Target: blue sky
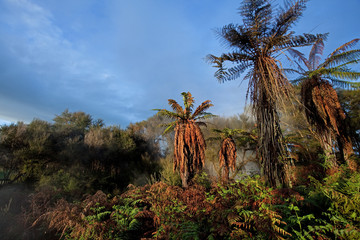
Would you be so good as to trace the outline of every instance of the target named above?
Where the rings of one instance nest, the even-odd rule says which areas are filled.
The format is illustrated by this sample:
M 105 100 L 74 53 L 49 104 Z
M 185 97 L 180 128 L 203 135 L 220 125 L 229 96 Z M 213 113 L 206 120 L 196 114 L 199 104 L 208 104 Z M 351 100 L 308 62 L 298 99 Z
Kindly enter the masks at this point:
M 125 127 L 131 122 L 143 121 L 155 113 L 150 109 L 167 107 L 167 99 L 171 98 L 181 101 L 180 92 L 190 91 L 198 104 L 208 99 L 213 102 L 212 112 L 222 116 L 229 116 L 243 112 L 247 87 L 246 82 L 240 85 L 241 79 L 221 84 L 213 77 L 214 69 L 204 61 L 204 57 L 210 53 L 217 55 L 228 50 L 221 46 L 213 30 L 230 23 L 242 23 L 237 11 L 240 1 L 228 0 L 217 1 L 213 0 L 172 1 L 166 0 L 135 0 L 131 1 L 117 0 L 0 0 L 0 123 L 21 121 L 30 122 L 34 117 L 49 121 L 66 109 L 70 111 L 83 111 L 97 118 L 103 119 L 107 125 L 118 125 Z M 311 0 L 302 18 L 293 30 L 297 33 L 330 33 L 325 49 L 326 54 L 344 43 L 360 36 L 360 27 L 359 0 Z

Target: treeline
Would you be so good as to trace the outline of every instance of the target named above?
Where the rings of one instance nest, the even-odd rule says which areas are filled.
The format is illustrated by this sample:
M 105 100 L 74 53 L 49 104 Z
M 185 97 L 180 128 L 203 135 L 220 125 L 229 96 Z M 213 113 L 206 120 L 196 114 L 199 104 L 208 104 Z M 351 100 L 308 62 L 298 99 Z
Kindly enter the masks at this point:
M 100 189 L 106 192 L 119 192 L 141 175 L 149 175 L 157 170 L 160 151 L 158 144 L 144 138 L 142 134 L 134 131 L 130 128 L 124 130 L 117 126 L 106 127 L 101 120 L 93 120 L 91 116 L 83 112 L 76 112 L 72 113 L 67 110 L 55 117 L 52 123 L 37 119 L 28 124 L 20 122 L 15 124 L 1 126 L 1 160 L 0 164 L 3 175 L 3 180 L 9 183 L 20 182 L 32 188 L 38 188 L 49 187 L 62 190 L 70 194 L 76 193 L 80 196 L 85 193 L 90 193 Z

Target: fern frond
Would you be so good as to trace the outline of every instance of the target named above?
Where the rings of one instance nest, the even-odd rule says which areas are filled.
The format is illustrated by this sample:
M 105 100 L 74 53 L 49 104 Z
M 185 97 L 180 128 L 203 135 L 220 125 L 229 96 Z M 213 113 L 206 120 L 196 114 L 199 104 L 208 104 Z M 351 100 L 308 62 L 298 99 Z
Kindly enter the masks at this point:
M 322 64 L 318 67 L 332 67 L 342 63 L 345 65 L 359 63 L 360 61 L 360 50 L 358 49 L 354 50 L 352 50 L 350 51 L 344 52 L 334 55 L 331 56 L 326 59 L 323 64 Z
M 172 109 L 178 113 L 178 114 L 182 114 L 184 111 L 182 107 L 174 100 L 172 99 L 168 99 L 168 102 Z
M 354 47 L 360 39 L 359 38 L 355 38 L 357 39 L 354 39 L 342 45 L 333 52 L 330 54 L 329 58 L 331 58 L 333 56 L 345 51 L 350 48 Z
M 178 114 L 165 109 L 153 109 L 154 111 L 158 111 L 157 115 L 160 116 L 162 116 L 172 119 L 182 118 L 182 116 Z
M 175 128 L 177 121 L 175 121 L 169 124 L 167 124 L 167 126 L 163 133 L 164 134 L 166 134 L 173 130 Z
M 317 68 L 319 65 L 319 64 L 321 57 L 320 57 L 323 53 L 324 47 L 324 43 L 322 38 L 320 38 L 314 43 L 311 50 L 309 54 L 309 64 L 310 68 L 308 67 L 309 70 L 313 70 Z
M 308 59 L 305 58 L 304 54 L 297 50 L 292 48 L 290 48 L 286 51 L 288 51 L 292 57 L 297 59 L 298 60 L 302 61 L 309 70 L 310 68 L 310 64 L 308 60 Z M 305 71 L 298 63 L 298 69 L 299 67 L 300 71 L 304 71 L 303 72 Z
M 191 117 L 191 119 L 195 119 L 198 116 L 200 116 L 206 112 L 203 111 L 205 111 L 211 107 L 213 106 L 213 105 L 210 100 L 208 100 L 204 101 L 201 105 L 200 104 L 194 112 Z

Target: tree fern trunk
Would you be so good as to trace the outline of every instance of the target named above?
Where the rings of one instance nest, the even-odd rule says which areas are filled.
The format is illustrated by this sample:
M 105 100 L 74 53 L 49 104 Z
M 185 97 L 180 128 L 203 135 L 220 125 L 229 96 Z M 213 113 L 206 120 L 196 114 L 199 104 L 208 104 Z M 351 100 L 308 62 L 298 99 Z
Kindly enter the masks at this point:
M 329 173 L 332 172 L 337 169 L 338 165 L 336 159 L 335 152 L 334 154 L 333 146 L 332 135 L 330 131 L 323 133 L 323 139 L 321 142 L 322 147 L 324 151 L 325 158 L 325 162 L 326 168 L 330 170 Z
M 223 174 L 222 178 L 224 183 L 230 182 L 229 181 L 229 167 L 225 166 L 223 168 Z
M 258 106 L 256 112 L 257 118 L 259 139 L 258 146 L 258 152 L 260 159 L 262 170 L 262 174 L 270 185 L 274 187 L 287 185 L 284 161 L 284 159 L 286 156 L 286 151 L 283 145 L 283 136 L 280 127 L 280 123 L 278 114 L 276 110 L 276 105 L 273 101 L 269 100 L 263 91 L 261 102 Z
M 188 186 L 189 176 L 189 172 L 187 166 L 185 170 L 185 171 L 180 174 L 181 175 L 182 185 L 183 188 L 187 188 Z

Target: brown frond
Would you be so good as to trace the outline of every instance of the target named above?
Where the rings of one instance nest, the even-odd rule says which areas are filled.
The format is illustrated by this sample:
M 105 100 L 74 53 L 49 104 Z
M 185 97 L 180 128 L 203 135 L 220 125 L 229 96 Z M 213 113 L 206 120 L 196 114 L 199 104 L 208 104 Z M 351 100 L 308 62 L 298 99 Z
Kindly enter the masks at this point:
M 182 114 L 184 111 L 182 107 L 174 100 L 172 99 L 168 99 L 168 102 L 172 109 L 178 114 Z
M 338 127 L 340 123 L 345 120 L 345 115 L 341 107 L 335 90 L 329 82 L 322 80 L 311 79 L 303 83 L 301 94 L 302 92 L 302 100 L 304 103 L 306 114 L 310 123 L 316 126 L 319 132 L 326 132 L 327 129 L 329 129 L 335 133 L 336 135 L 340 135 Z
M 204 101 L 201 105 L 199 105 L 192 115 L 191 119 L 192 118 L 193 119 L 197 116 L 201 115 L 205 111 L 211 107 L 214 106 L 212 105 L 210 100 L 206 100 L 208 101 Z
M 313 45 L 309 55 L 309 69 L 311 70 L 315 70 L 319 65 L 320 60 L 323 53 L 324 47 L 324 43 L 322 38 L 321 38 L 317 40 Z
M 236 149 L 236 145 L 234 141 L 231 137 L 224 138 L 221 144 L 221 148 L 219 152 L 219 159 L 220 167 L 222 167 L 224 171 L 223 176 L 225 182 L 229 179 L 229 171 L 231 168 L 234 172 L 235 171 L 236 165 L 237 153 Z

